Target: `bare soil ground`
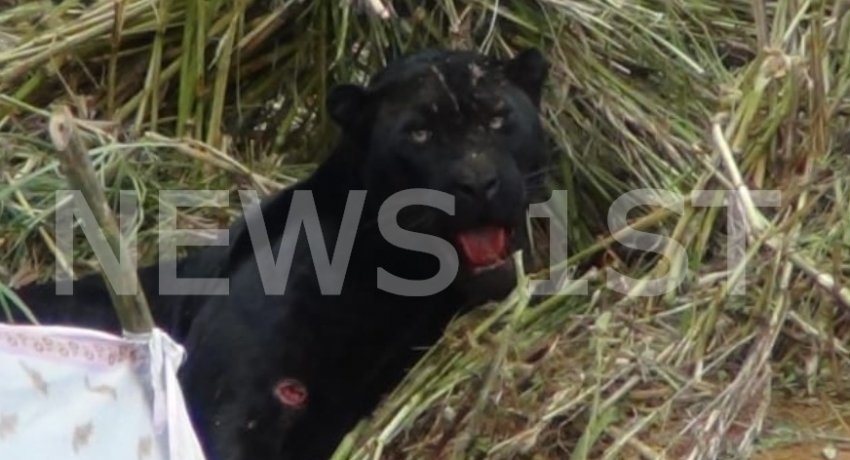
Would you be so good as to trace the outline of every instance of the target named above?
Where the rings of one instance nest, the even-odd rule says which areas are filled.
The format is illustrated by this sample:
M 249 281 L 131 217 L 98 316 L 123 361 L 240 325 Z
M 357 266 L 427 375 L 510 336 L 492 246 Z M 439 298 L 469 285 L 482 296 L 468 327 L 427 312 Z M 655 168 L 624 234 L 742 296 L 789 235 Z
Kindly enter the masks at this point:
M 846 395 L 825 395 L 818 398 L 792 400 L 787 398 L 777 398 L 771 406 L 766 422 L 766 430 L 759 441 L 756 453 L 752 456 L 752 460 L 792 460 L 817 459 L 850 460 L 850 407 Z

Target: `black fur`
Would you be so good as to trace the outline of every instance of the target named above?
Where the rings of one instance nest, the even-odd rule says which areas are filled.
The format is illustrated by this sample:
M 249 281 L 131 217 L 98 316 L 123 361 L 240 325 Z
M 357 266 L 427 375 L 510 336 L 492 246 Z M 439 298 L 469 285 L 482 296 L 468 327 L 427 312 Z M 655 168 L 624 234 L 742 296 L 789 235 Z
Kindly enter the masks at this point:
M 398 191 L 411 188 L 437 189 L 455 196 L 455 215 L 417 205 L 399 212 L 399 223 L 409 230 L 453 241 L 458 232 L 487 225 L 500 225 L 512 231 L 511 249 L 529 249 L 523 214 L 548 166 L 548 148 L 537 109 L 548 66 L 538 51 L 528 50 L 513 60 L 500 61 L 469 52 L 425 51 L 395 60 L 365 87 L 344 84 L 331 91 L 327 109 L 343 132 L 338 146 L 311 177 L 267 200 L 261 208 L 273 255 L 295 252 L 291 270 L 282 295 L 266 295 L 244 219 L 231 226 L 229 248 L 206 248 L 179 262 L 181 277 L 229 277 L 229 296 L 163 296 L 158 293 L 157 266 L 141 269 L 140 274 L 157 323 L 186 346 L 188 357 L 180 375 L 192 416 L 210 460 L 325 459 L 360 418 L 367 416 L 427 347 L 437 340 L 453 316 L 486 301 L 502 299 L 515 285 L 512 262 L 479 274 L 463 263 L 455 281 L 440 293 L 421 297 L 399 296 L 375 287 L 379 267 L 397 276 L 422 280 L 438 272 L 438 259 L 433 254 L 398 248 L 384 239 L 378 224 L 378 210 L 386 198 Z M 333 254 L 350 190 L 367 190 L 366 199 L 340 295 L 322 295 L 304 230 L 294 239 L 282 239 L 294 191 L 312 191 L 327 248 Z M 43 322 L 81 325 L 114 331 L 119 329 L 100 278 L 88 277 L 76 282 L 74 298 L 53 296 L 52 285 L 27 286 L 18 292 Z M 272 390 L 286 377 L 303 382 L 309 393 L 305 407 L 283 405 Z

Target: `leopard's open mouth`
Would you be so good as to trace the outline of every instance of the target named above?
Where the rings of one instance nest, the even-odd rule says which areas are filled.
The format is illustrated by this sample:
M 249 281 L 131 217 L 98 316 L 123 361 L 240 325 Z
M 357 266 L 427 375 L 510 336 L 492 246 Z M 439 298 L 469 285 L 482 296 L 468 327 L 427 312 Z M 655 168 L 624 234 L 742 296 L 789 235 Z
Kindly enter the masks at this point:
M 505 264 L 509 255 L 509 243 L 512 231 L 507 227 L 493 226 L 487 226 L 463 231 L 456 234 L 456 242 L 466 262 L 474 274 L 499 268 Z

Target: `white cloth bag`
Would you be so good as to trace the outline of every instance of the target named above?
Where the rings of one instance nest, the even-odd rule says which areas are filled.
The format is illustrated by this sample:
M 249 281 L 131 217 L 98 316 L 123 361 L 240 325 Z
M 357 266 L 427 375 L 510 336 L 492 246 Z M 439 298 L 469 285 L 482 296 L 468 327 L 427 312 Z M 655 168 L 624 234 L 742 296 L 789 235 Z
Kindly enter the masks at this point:
M 184 355 L 183 349 L 159 329 L 140 339 L 128 339 L 96 331 L 67 327 L 0 324 L 0 460 L 205 460 L 190 421 L 176 374 Z

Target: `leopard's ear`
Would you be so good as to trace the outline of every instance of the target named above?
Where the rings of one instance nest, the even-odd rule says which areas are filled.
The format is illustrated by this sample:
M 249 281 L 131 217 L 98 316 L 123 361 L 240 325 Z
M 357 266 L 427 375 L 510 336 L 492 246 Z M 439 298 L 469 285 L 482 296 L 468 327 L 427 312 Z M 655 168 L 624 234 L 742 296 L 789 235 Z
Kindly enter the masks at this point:
M 504 71 L 506 76 L 511 82 L 524 91 L 535 105 L 539 105 L 545 81 L 547 79 L 549 71 L 549 63 L 541 52 L 535 48 L 527 48 L 511 59 L 503 62 Z
M 363 109 L 367 101 L 367 90 L 359 85 L 351 84 L 341 84 L 332 88 L 327 97 L 326 107 L 330 116 L 341 128 L 346 129 L 352 128 L 357 122 L 359 118 L 363 113 Z

